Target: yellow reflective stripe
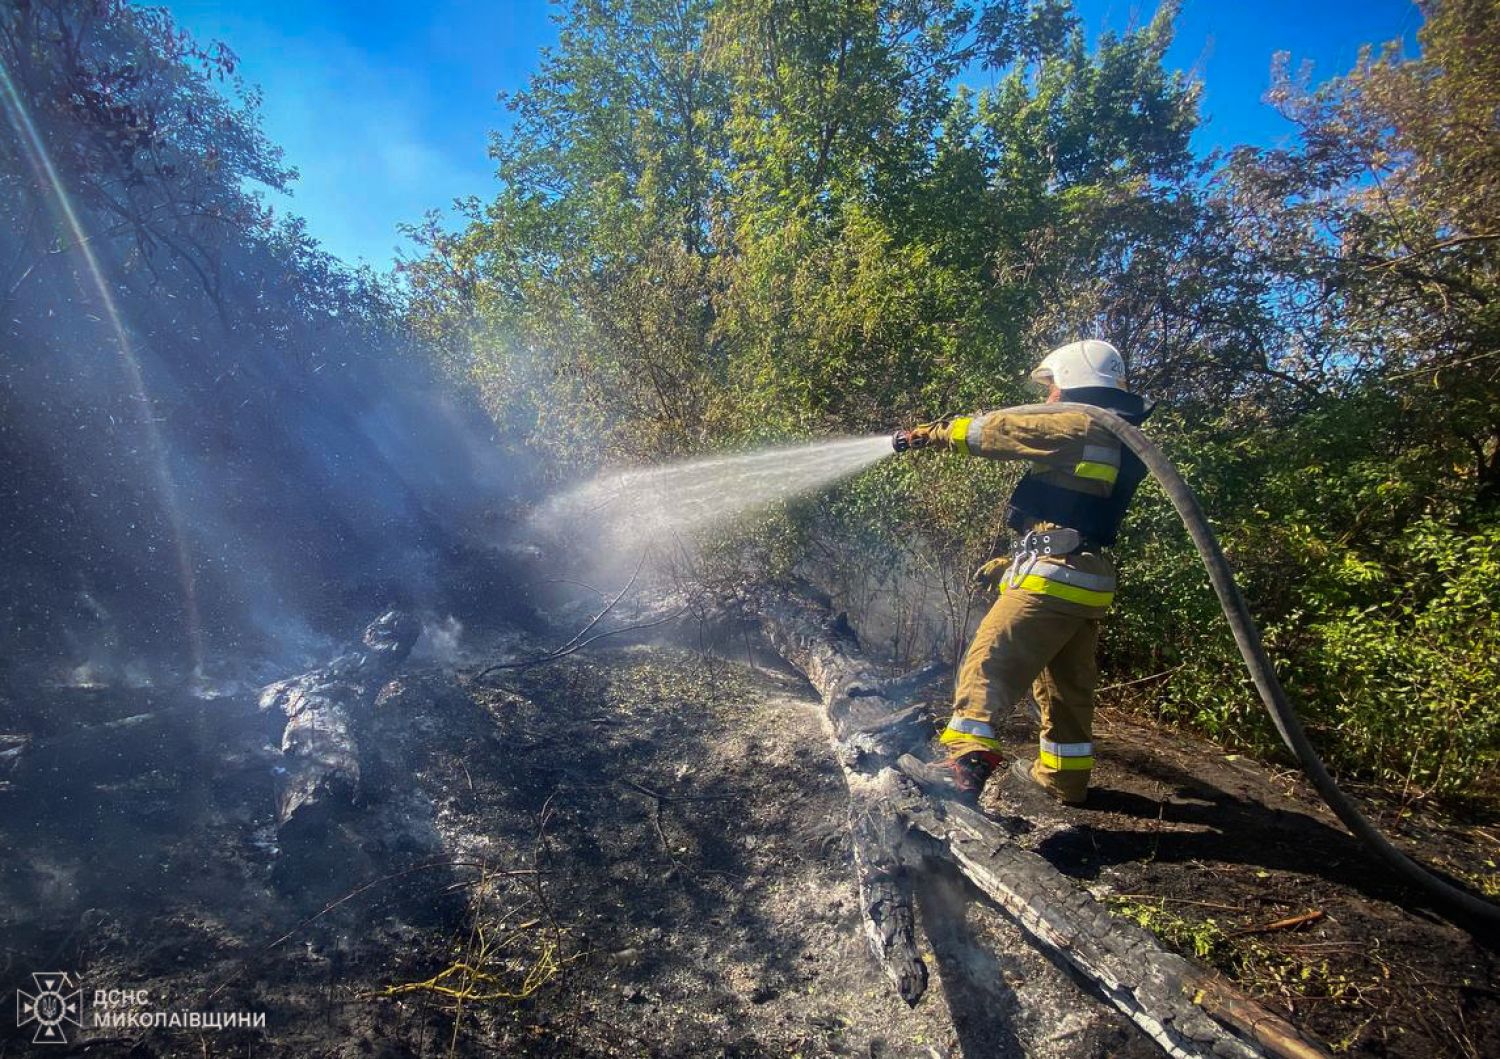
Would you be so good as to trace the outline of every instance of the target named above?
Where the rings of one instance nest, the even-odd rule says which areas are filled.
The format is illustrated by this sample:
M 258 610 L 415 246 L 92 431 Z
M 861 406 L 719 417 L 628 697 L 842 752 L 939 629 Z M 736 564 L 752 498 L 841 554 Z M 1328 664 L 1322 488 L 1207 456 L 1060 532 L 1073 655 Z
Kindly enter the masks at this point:
M 966 733 L 949 728 L 943 731 L 939 738 L 939 742 L 946 745 L 961 743 L 977 743 L 988 749 L 997 751 L 1001 751 L 1001 742 L 997 739 Z
M 1042 751 L 1039 754 L 1039 761 L 1045 767 L 1060 771 L 1083 771 L 1092 769 L 1094 762 L 1093 756 L 1065 757 Z
M 1081 478 L 1104 482 L 1111 485 L 1116 482 L 1118 475 L 1118 468 L 1112 465 L 1091 461 L 1082 461 L 1076 465 L 1073 471 L 1074 476 Z
M 952 447 L 961 454 L 967 456 L 972 455 L 968 443 L 968 431 L 973 417 L 959 417 L 952 422 L 949 432 L 949 436 Z
M 1024 590 L 1052 596 L 1087 606 L 1100 607 L 1107 607 L 1112 603 L 1114 592 L 1092 590 L 1031 574 L 1023 579 L 1018 587 Z

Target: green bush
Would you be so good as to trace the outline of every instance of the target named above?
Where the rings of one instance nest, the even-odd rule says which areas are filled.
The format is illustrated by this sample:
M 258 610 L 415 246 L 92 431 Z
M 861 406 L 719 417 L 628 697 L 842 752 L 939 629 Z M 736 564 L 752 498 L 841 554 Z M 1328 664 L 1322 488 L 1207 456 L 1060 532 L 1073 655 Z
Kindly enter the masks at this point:
M 1379 440 L 1393 425 L 1373 411 L 1401 409 L 1373 399 L 1349 398 L 1256 433 L 1224 423 L 1214 430 L 1193 429 L 1167 416 L 1155 427 L 1201 495 L 1258 622 L 1278 674 L 1322 753 L 1334 768 L 1408 791 L 1453 795 L 1491 788 L 1500 751 L 1500 636 L 1493 611 L 1500 596 L 1500 530 L 1490 514 L 1440 498 L 1418 471 L 1378 457 Z M 1278 753 L 1278 740 L 1250 683 L 1201 565 L 1164 496 L 1149 484 L 1141 493 L 1122 552 L 1123 589 L 1105 647 L 1108 669 L 1132 677 L 1171 671 L 1131 700 L 1163 720 L 1187 724 L 1227 744 L 1261 753 Z

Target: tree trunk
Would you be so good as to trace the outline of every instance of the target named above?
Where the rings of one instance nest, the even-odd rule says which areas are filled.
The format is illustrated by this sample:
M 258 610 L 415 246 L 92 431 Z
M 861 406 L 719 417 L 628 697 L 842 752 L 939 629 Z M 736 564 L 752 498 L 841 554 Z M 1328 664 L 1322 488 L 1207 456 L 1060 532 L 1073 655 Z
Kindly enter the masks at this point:
M 768 600 L 759 608 L 765 627 L 778 651 L 811 680 L 824 700 L 834 751 L 844 772 L 850 795 L 849 817 L 858 885 L 866 932 L 881 968 L 907 1003 L 915 1006 L 927 988 L 928 974 L 915 939 L 914 906 L 904 822 L 888 808 L 904 786 L 890 765 L 918 736 L 920 726 L 915 711 L 901 711 L 885 697 L 882 676 L 864 660 L 856 637 L 843 619 L 830 616 L 828 608 L 788 596 Z
M 912 886 L 925 856 L 951 864 L 1014 919 L 1031 940 L 1093 982 L 1104 996 L 1173 1057 L 1246 1057 L 1262 1055 L 1303 1059 L 1325 1055 L 1285 1021 L 1236 991 L 1224 977 L 1164 949 L 1152 933 L 1117 917 L 1040 856 L 1013 845 L 1010 832 L 978 811 L 927 794 L 902 771 L 902 756 L 925 745 L 930 734 L 920 711 L 905 701 L 911 681 L 889 681 L 866 657 L 843 616 L 833 617 L 827 602 L 806 591 L 768 595 L 753 605 L 776 650 L 807 677 L 823 700 L 833 745 L 850 790 L 850 819 L 865 926 L 877 959 L 908 1003 L 917 1003 L 928 980 L 914 937 Z

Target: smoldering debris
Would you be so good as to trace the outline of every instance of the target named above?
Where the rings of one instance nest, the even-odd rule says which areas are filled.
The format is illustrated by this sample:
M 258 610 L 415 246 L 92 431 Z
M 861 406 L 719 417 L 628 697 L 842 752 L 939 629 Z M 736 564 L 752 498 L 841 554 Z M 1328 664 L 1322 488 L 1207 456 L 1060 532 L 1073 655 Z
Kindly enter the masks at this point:
M 258 701 L 261 711 L 280 710 L 288 718 L 280 741 L 284 761 L 277 771 L 277 820 L 285 847 L 288 829 L 296 825 L 306 843 L 319 841 L 331 820 L 348 811 L 358 796 L 361 775 L 359 746 L 354 733 L 354 714 L 371 703 L 379 690 L 407 657 L 422 631 L 422 623 L 409 614 L 391 609 L 367 626 L 358 646 L 321 667 L 264 688 Z

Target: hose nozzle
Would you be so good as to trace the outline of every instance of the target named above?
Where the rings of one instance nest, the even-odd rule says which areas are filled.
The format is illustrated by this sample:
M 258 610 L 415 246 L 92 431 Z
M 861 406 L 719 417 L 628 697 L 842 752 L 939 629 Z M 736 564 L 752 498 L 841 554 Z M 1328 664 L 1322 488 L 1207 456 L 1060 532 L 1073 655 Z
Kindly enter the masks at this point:
M 898 453 L 924 448 L 930 443 L 933 430 L 940 424 L 933 423 L 929 424 L 921 424 L 913 428 L 896 430 L 891 439 L 894 451 Z

